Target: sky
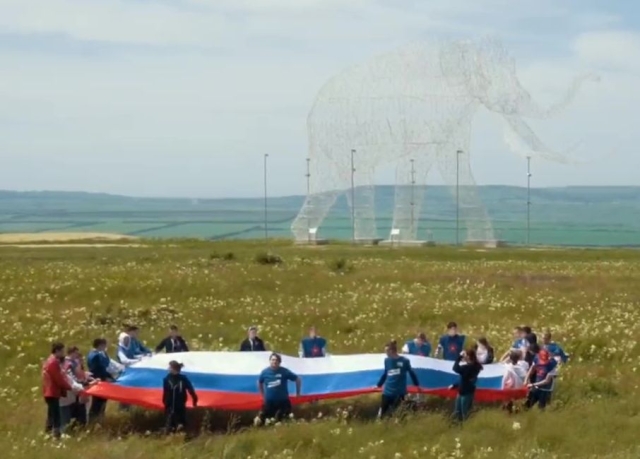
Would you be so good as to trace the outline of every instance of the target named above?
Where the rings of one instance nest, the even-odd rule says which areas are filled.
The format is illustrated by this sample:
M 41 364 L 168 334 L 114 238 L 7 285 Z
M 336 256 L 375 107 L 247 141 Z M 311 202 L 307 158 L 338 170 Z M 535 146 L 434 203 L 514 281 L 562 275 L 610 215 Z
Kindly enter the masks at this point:
M 581 142 L 571 154 L 582 161 L 568 165 L 534 159 L 532 163 L 532 186 L 605 185 L 638 185 L 640 131 L 637 127 L 640 87 L 640 2 L 633 0 L 377 0 L 0 0 L 0 190 L 71 190 L 143 196 L 171 196 L 207 198 L 260 196 L 263 192 L 263 156 L 268 153 L 268 186 L 270 195 L 305 194 L 307 148 L 306 118 L 318 91 L 326 81 L 346 67 L 408 43 L 423 40 L 474 38 L 488 34 L 498 36 L 516 59 L 521 83 L 542 106 L 562 98 L 576 75 L 595 71 L 602 81 L 585 85 L 571 106 L 553 119 L 528 121 L 542 139 L 555 150 L 564 151 Z M 470 152 L 476 183 L 526 186 L 526 159 L 510 152 L 504 142 L 499 118 L 485 109 L 475 118 Z M 393 166 L 385 165 L 376 172 L 377 183 L 393 183 Z M 443 183 L 435 170 L 428 184 Z

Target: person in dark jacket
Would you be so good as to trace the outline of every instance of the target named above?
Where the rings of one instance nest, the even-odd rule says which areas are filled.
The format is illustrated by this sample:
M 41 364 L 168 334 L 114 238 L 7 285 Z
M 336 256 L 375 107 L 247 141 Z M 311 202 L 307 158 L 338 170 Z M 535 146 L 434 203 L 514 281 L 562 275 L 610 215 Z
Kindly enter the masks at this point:
M 103 338 L 98 338 L 93 341 L 93 349 L 89 353 L 87 357 L 87 367 L 93 378 L 105 382 L 113 382 L 114 380 L 109 371 L 110 359 L 106 352 L 107 346 L 107 340 Z M 93 395 L 89 411 L 89 421 L 93 422 L 100 419 L 105 412 L 107 400 Z
M 381 400 L 381 404 L 378 415 L 381 418 L 391 414 L 402 404 L 405 399 L 407 392 L 407 373 L 419 392 L 421 392 L 417 376 L 411 366 L 410 360 L 403 356 L 399 356 L 396 341 L 391 341 L 384 347 L 387 355 L 384 361 L 384 372 L 377 384 L 377 388 L 381 388 L 384 386 Z
M 163 402 L 165 410 L 166 420 L 166 428 L 167 432 L 173 432 L 179 428 L 186 429 L 187 421 L 186 417 L 187 399 L 187 395 L 191 396 L 193 407 L 197 407 L 198 398 L 191 382 L 186 375 L 181 374 L 181 370 L 184 365 L 172 360 L 169 364 L 169 374 L 163 379 Z
M 262 351 L 266 351 L 266 349 L 263 341 L 257 336 L 258 330 L 256 326 L 251 326 L 248 330 L 248 338 L 241 343 L 240 350 L 244 352 L 251 351 L 258 352 Z
M 61 421 L 60 398 L 66 396 L 67 392 L 73 390 L 63 371 L 62 366 L 65 355 L 65 347 L 63 343 L 53 343 L 51 350 L 51 354 L 43 364 L 42 375 L 43 395 L 47 406 L 46 433 L 52 433 L 54 437 L 59 438 L 61 434 Z
M 460 375 L 459 383 L 450 386 L 450 389 L 458 389 L 458 394 L 455 401 L 454 418 L 460 422 L 464 421 L 468 416 L 472 407 L 479 373 L 482 371 L 483 367 L 478 360 L 476 352 L 473 348 L 469 350 L 461 352 L 455 361 L 452 370 Z M 461 360 L 465 360 L 465 364 L 461 365 Z
M 157 354 L 163 350 L 167 353 L 189 352 L 189 349 L 184 339 L 179 335 L 179 331 L 177 325 L 170 325 L 169 335 L 165 338 L 156 346 L 155 351 Z
M 309 336 L 302 339 L 299 348 L 299 354 L 300 358 L 317 358 L 326 356 L 326 351 L 327 343 L 326 339 L 318 335 L 316 327 L 312 326 L 309 330 Z

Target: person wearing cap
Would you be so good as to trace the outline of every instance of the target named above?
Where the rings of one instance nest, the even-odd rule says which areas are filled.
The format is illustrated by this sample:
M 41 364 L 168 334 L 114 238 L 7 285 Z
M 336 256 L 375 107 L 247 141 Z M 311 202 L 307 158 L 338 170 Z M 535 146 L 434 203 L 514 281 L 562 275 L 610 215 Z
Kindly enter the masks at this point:
M 326 347 L 327 343 L 326 339 L 318 335 L 316 327 L 312 326 L 309 330 L 309 336 L 302 340 L 299 347 L 299 358 L 311 358 L 326 357 Z
M 449 322 L 447 325 L 447 333 L 440 338 L 436 351 L 436 355 L 442 355 L 443 360 L 451 361 L 455 361 L 463 350 L 466 337 L 467 336 L 458 334 L 458 327 L 456 322 Z
M 165 338 L 156 346 L 155 351 L 157 354 L 163 350 L 167 353 L 190 352 L 187 344 L 183 338 L 179 333 L 178 327 L 175 325 L 171 325 L 169 328 L 169 335 Z
M 559 363 L 551 357 L 550 353 L 545 349 L 541 349 L 534 358 L 533 363 L 527 376 L 527 386 L 529 390 L 528 396 L 524 406 L 528 409 L 538 404 L 540 409 L 544 409 L 547 405 L 554 387 L 554 379 L 557 374 L 556 369 Z
M 418 378 L 411 366 L 410 360 L 405 357 L 398 354 L 397 344 L 394 340 L 386 344 L 385 349 L 387 356 L 384 361 L 384 372 L 381 376 L 376 386 L 378 389 L 383 388 L 381 399 L 381 405 L 378 414 L 379 418 L 382 418 L 393 413 L 404 401 L 407 394 L 407 373 L 420 394 L 421 391 Z
M 251 326 L 248 330 L 248 337 L 242 342 L 240 347 L 240 351 L 247 352 L 262 352 L 266 350 L 263 340 L 257 336 L 258 330 L 256 326 Z
M 186 412 L 188 395 L 191 396 L 193 407 L 197 407 L 198 401 L 197 395 L 191 382 L 187 376 L 181 373 L 183 365 L 174 360 L 169 363 L 169 372 L 163 380 L 163 403 L 165 411 L 166 421 L 165 426 L 167 433 L 175 432 L 178 428 L 186 429 L 187 423 Z
M 295 374 L 281 365 L 282 361 L 280 354 L 273 353 L 270 357 L 269 361 L 270 365 L 265 369 L 261 373 L 258 380 L 258 387 L 260 394 L 263 398 L 263 406 L 262 410 L 256 419 L 257 423 L 263 424 L 267 419 L 274 419 L 278 422 L 291 414 L 292 408 L 289 394 L 288 385 L 289 381 L 295 382 L 296 388 L 296 397 L 299 397 L 301 392 L 301 379 Z
M 415 339 L 406 342 L 402 349 L 402 354 L 414 355 L 418 356 L 429 357 L 431 353 L 432 349 L 431 345 L 427 339 L 426 335 L 422 332 L 420 332 Z

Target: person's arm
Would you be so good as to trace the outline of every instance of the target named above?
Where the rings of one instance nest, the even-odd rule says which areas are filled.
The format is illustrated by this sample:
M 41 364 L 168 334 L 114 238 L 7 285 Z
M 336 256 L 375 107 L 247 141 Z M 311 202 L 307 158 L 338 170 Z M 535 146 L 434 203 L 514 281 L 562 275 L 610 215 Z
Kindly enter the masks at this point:
M 326 355 L 327 342 L 323 337 L 323 342 L 321 350 L 322 356 L 325 357 Z
M 262 397 L 264 397 L 264 376 L 261 374 L 258 380 L 258 389 L 261 396 Z
M 462 355 L 458 355 L 455 361 L 454 360 L 453 370 L 455 373 L 462 374 L 462 367 L 460 364 L 460 363 L 462 359 Z
M 185 352 L 190 352 L 189 348 L 185 340 L 181 337 L 179 338 L 181 343 L 181 344 L 184 349 Z
M 138 341 L 139 345 L 139 348 L 143 355 L 153 354 L 152 353 L 152 351 L 148 348 L 140 341 Z
M 167 340 L 167 338 L 164 338 L 155 348 L 155 352 L 158 353 L 162 351 L 162 350 L 166 350 Z
M 444 353 L 444 347 L 443 338 L 442 336 L 439 340 L 434 356 L 435 358 L 439 358 L 440 355 Z
M 401 352 L 404 354 L 409 354 L 409 349 L 407 343 L 405 343 L 402 348 Z
M 193 404 L 193 407 L 197 407 L 198 403 L 198 397 L 192 384 L 188 377 L 184 376 L 183 375 L 183 380 L 185 384 L 185 387 L 190 396 L 191 396 Z
M 432 348 L 431 344 L 429 343 L 427 343 L 427 353 L 426 357 L 430 357 L 431 356 Z
M 247 345 L 247 341 L 246 339 L 242 341 L 240 347 L 240 351 L 243 352 L 249 351 L 250 349 Z
M 535 368 L 535 365 L 531 365 L 528 371 L 527 372 L 524 382 L 524 385 L 529 385 L 530 383 L 531 377 Z
M 260 345 L 258 346 L 260 351 L 266 351 L 266 348 L 263 340 L 261 339 L 259 339 L 258 344 Z
M 385 369 L 378 382 L 376 386 L 379 388 L 381 388 L 384 384 L 387 378 L 387 373 L 386 369 Z
M 299 397 L 301 393 L 301 378 L 296 376 L 295 380 L 296 388 L 296 397 Z
M 170 390 L 167 378 L 163 378 L 163 404 L 166 410 L 167 406 L 168 408 L 170 397 Z
M 489 348 L 488 350 L 486 362 L 484 363 L 488 364 L 492 364 L 494 361 L 494 352 L 493 348 Z
M 408 370 L 409 375 L 415 387 L 416 386 L 420 391 L 420 386 L 419 381 L 417 375 L 413 369 L 414 368 L 409 367 Z
M 117 354 L 121 364 L 125 366 L 128 366 L 133 364 L 139 361 L 141 359 L 129 359 L 126 355 L 123 350 L 119 349 Z
M 301 339 L 299 346 L 298 352 L 299 356 L 299 358 L 304 358 L 304 347 L 303 342 Z
M 568 356 L 564 351 L 561 346 L 557 346 L 557 354 L 560 358 L 562 362 L 562 363 L 566 363 L 568 360 Z

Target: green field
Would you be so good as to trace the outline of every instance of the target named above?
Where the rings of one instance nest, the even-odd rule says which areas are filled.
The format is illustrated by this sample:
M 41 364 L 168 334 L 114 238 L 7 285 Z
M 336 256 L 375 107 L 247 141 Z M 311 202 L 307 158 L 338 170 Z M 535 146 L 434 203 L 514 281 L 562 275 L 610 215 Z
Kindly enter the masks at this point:
M 256 239 L 264 237 L 264 198 L 223 199 L 138 198 L 84 193 L 46 192 L 14 192 L 0 191 L 0 233 L 40 232 L 77 232 L 114 233 L 158 239 L 175 238 L 196 238 L 213 240 Z M 640 187 L 570 187 L 531 189 L 530 243 L 536 245 L 579 246 L 640 246 Z M 478 193 L 493 223 L 496 238 L 512 244 L 524 244 L 527 240 L 527 189 L 502 186 L 479 186 Z M 445 244 L 455 243 L 456 214 L 455 201 L 450 187 L 433 186 L 417 191 L 426 193 L 423 207 L 416 216 L 419 220 L 419 238 Z M 273 238 L 292 239 L 291 224 L 305 201 L 303 196 L 269 198 L 267 219 L 268 233 Z M 319 229 L 318 237 L 337 240 L 350 240 L 352 233 L 351 214 L 343 195 L 331 210 Z M 375 190 L 376 223 L 378 236 L 386 239 L 391 231 L 395 189 L 389 186 L 378 186 Z M 463 212 L 460 224 L 460 238 L 465 240 L 466 223 Z
M 406 250 L 341 246 L 307 248 L 274 242 L 270 248 L 285 260 L 280 266 L 259 265 L 254 258 L 265 246 L 254 242 L 172 242 L 172 246 L 152 241 L 145 247 L 119 248 L 0 248 L 0 318 L 5 333 L 0 343 L 0 397 L 4 409 L 0 421 L 0 446 L 4 458 L 238 458 L 478 458 L 640 458 L 640 396 L 638 371 L 640 322 L 640 251 L 611 249 L 559 250 L 501 249 L 490 251 L 444 248 L 427 248 Z M 112 402 L 104 426 L 94 431 L 78 431 L 58 444 L 43 437 L 45 409 L 40 390 L 40 365 L 54 339 L 81 346 L 86 352 L 92 339 L 103 335 L 114 342 L 123 322 L 136 322 L 142 329 L 142 338 L 152 345 L 163 336 L 169 323 L 178 323 L 194 350 L 235 350 L 249 324 L 259 324 L 270 348 L 295 356 L 299 339 L 310 324 L 316 324 L 329 341 L 332 353 L 380 352 L 388 339 L 405 340 L 422 328 L 434 342 L 449 320 L 456 320 L 469 337 L 487 336 L 500 353 L 508 348 L 514 324 L 531 324 L 539 333 L 549 328 L 574 358 L 561 372 L 553 402 L 549 410 L 508 415 L 497 406 L 479 405 L 464 428 L 451 427 L 447 420 L 453 401 L 431 398 L 425 410 L 398 421 L 374 422 L 377 397 L 365 397 L 296 408 L 296 421 L 276 427 L 254 428 L 250 423 L 253 413 L 238 416 L 220 412 L 192 412 L 192 425 L 199 435 L 186 444 L 182 436 L 166 438 L 159 435 L 162 417 L 154 412 L 120 413 Z M 215 255 L 233 252 L 234 259 L 226 262 Z M 344 273 L 335 268 L 343 258 L 349 268 Z

